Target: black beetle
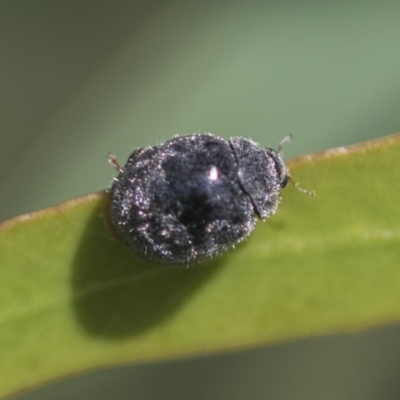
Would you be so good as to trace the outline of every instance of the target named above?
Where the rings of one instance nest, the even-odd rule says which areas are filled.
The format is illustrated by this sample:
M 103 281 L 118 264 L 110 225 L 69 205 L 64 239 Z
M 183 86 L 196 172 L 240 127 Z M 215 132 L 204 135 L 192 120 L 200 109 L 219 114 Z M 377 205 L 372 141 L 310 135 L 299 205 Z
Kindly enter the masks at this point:
M 110 220 L 117 236 L 129 249 L 142 258 L 156 262 L 171 264 L 187 264 L 216 256 L 246 238 L 255 227 L 257 217 L 264 220 L 276 211 L 279 201 L 280 190 L 285 187 L 290 178 L 287 169 L 280 153 L 281 144 L 277 152 L 270 148 L 264 148 L 247 137 L 232 137 L 228 141 L 212 134 L 192 134 L 173 138 L 156 146 L 137 149 L 131 154 L 123 169 L 119 166 L 114 156 L 110 155 L 110 161 L 120 172 L 114 180 L 109 194 Z

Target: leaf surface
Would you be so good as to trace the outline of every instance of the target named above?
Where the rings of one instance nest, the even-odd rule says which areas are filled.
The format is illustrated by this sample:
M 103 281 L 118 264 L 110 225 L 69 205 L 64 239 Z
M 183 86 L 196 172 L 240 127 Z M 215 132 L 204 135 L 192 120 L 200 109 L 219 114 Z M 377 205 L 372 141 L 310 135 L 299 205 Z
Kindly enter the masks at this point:
M 305 187 L 316 191 L 317 197 L 303 195 L 290 185 L 282 193 L 282 201 L 277 214 L 264 223 L 260 222 L 249 239 L 227 254 L 212 261 L 187 268 L 152 264 L 135 257 L 113 238 L 106 225 L 106 193 L 99 193 L 72 200 L 52 208 L 18 217 L 0 224 L 0 396 L 49 380 L 103 366 L 233 349 L 322 334 L 343 332 L 400 321 L 400 134 L 379 140 L 302 157 L 288 162 L 293 178 Z

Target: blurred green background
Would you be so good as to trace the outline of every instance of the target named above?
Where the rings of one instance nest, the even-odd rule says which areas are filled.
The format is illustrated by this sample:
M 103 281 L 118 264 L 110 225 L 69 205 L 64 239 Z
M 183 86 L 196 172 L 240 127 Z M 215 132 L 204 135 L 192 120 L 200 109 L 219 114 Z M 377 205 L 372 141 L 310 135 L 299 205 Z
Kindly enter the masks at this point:
M 33 1 L 1 1 L 0 6 L 0 190 L 0 220 L 61 202 L 70 198 L 106 188 L 115 174 L 105 155 L 111 150 L 122 163 L 134 147 L 153 145 L 176 134 L 212 132 L 221 136 L 248 135 L 265 146 L 274 147 L 289 131 L 296 134 L 294 142 L 284 148 L 286 158 L 327 148 L 355 143 L 400 131 L 400 1 L 394 1 L 207 1 L 79 1 L 57 2 L 37 0 Z M 345 336 L 314 339 L 228 355 L 129 367 L 118 370 L 96 373 L 20 395 L 18 399 L 186 399 L 377 399 L 398 399 L 400 395 L 400 328 L 391 328 Z

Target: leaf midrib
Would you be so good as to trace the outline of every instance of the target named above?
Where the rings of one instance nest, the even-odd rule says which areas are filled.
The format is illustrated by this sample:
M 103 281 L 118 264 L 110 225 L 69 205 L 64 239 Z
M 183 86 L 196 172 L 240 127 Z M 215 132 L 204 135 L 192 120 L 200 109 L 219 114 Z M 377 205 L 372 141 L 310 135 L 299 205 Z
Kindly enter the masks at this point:
M 307 250 L 310 251 L 331 250 L 346 246 L 349 243 L 372 243 L 376 244 L 376 240 L 385 240 L 387 241 L 400 239 L 400 229 L 385 229 L 387 230 L 364 231 L 358 230 L 339 235 L 338 234 L 322 237 L 307 238 L 307 240 L 290 239 L 287 236 L 284 241 L 266 244 L 259 248 L 264 254 L 259 257 L 267 255 L 269 256 L 284 252 L 286 254 L 291 250 L 295 252 Z M 49 299 L 36 303 L 30 303 L 29 306 L 11 309 L 0 317 L 0 326 L 12 320 L 18 320 L 25 317 L 30 314 L 42 312 L 47 309 L 53 308 L 61 304 L 69 303 L 108 290 L 140 283 L 150 279 L 157 279 L 167 274 L 176 267 L 172 266 L 165 266 L 165 268 L 159 268 L 130 276 L 126 276 L 116 279 L 110 279 L 106 281 L 96 282 L 89 284 L 86 288 L 78 290 L 69 296 L 61 296 L 57 299 Z

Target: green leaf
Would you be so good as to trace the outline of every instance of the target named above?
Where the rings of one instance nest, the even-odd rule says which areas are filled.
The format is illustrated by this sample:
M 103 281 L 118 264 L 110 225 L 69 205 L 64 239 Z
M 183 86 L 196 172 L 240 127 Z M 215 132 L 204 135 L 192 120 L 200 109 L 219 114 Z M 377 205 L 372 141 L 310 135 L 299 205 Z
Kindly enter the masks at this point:
M 105 222 L 106 194 L 100 193 L 73 200 L 52 208 L 15 218 L 0 225 L 0 396 L 48 380 L 102 366 L 238 348 L 327 333 L 342 332 L 400 321 L 400 134 L 380 140 L 303 157 L 288 163 L 293 177 L 303 187 L 315 190 L 317 197 L 306 196 L 290 185 L 282 194 L 282 201 L 277 214 L 264 223 L 259 223 L 251 238 L 223 257 L 188 268 L 151 264 L 132 255 L 110 235 Z

